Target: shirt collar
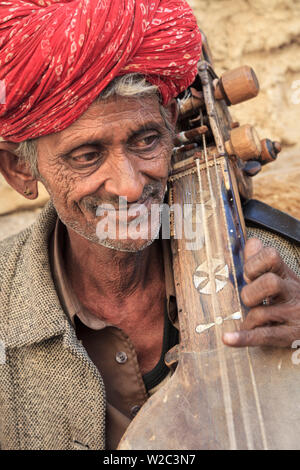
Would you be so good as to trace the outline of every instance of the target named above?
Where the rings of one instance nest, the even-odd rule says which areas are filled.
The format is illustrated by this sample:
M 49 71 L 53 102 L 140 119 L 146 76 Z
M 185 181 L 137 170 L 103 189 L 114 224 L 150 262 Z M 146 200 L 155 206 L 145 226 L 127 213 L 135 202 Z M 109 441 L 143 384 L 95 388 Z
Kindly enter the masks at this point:
M 75 325 L 75 315 L 79 318 L 84 325 L 94 330 L 99 330 L 111 325 L 110 324 L 102 320 L 89 312 L 79 301 L 73 290 L 66 273 L 63 255 L 65 252 L 66 231 L 65 226 L 58 217 L 57 219 L 50 245 L 50 260 L 54 281 L 59 299 L 65 312 L 68 316 L 74 327 Z
M 85 326 L 95 330 L 99 330 L 111 325 L 107 322 L 98 318 L 83 306 L 82 306 L 74 292 L 66 274 L 63 256 L 65 252 L 66 232 L 65 226 L 58 217 L 56 223 L 50 245 L 50 260 L 54 281 L 59 299 L 65 312 L 75 327 L 75 316 L 77 316 Z M 176 324 L 177 311 L 175 305 L 175 290 L 172 266 L 172 260 L 169 240 L 161 240 L 162 246 L 166 288 L 167 310 L 171 322 Z

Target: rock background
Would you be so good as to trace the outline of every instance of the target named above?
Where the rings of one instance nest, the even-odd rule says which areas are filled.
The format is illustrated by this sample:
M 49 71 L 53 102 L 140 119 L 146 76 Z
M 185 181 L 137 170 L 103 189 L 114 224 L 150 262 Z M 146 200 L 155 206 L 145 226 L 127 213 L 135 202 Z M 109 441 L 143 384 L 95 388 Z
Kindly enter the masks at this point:
M 280 140 L 284 147 L 282 154 L 275 163 L 266 167 L 255 179 L 255 197 L 300 218 L 300 38 L 300 0 L 189 0 L 196 14 L 200 27 L 206 33 L 215 61 L 215 69 L 218 74 L 241 65 L 251 65 L 256 72 L 261 86 L 261 93 L 256 99 L 231 108 L 232 116 L 242 124 L 249 123 L 256 126 L 261 138 L 268 137 L 274 140 Z M 18 195 L 0 178 L 0 238 L 16 232 L 34 220 L 39 207 L 43 206 L 47 198 L 45 191 L 41 188 L 41 197 L 36 201 L 31 202 Z
M 286 146 L 296 145 L 300 146 L 300 34 L 300 0 L 189 0 L 197 16 L 199 25 L 206 35 L 214 57 L 216 70 L 218 74 L 241 65 L 249 65 L 253 67 L 258 77 L 261 87 L 260 95 L 255 99 L 234 107 L 233 113 L 240 122 L 255 124 L 261 136 L 270 136 L 281 141 Z
M 48 199 L 48 194 L 42 185 L 39 185 L 39 198 L 33 201 L 29 201 L 10 187 L 5 181 L 0 173 L 0 240 L 5 238 L 20 231 L 27 226 L 33 223 L 41 207 L 43 207 Z
M 242 124 L 254 124 L 262 138 L 268 137 L 274 140 L 279 140 L 283 145 L 283 150 L 276 162 L 266 166 L 254 180 L 254 196 L 300 219 L 300 0 L 189 0 L 197 16 L 199 25 L 207 37 L 215 61 L 214 65 L 218 75 L 241 65 L 249 65 L 253 67 L 258 77 L 261 88 L 259 96 L 255 99 L 231 108 L 232 117 Z

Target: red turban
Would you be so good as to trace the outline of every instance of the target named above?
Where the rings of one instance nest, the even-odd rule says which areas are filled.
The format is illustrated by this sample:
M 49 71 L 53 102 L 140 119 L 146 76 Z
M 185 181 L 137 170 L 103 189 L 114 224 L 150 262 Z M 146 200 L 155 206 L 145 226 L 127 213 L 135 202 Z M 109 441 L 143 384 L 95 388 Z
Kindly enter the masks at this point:
M 100 93 L 115 77 L 129 73 L 142 73 L 152 83 L 158 85 L 164 105 L 191 84 L 196 74 L 196 65 L 201 55 L 201 37 L 194 15 L 185 0 L 7 0 L 0 5 L 0 83 L 6 87 L 6 99 L 0 105 L 0 136 L 7 140 L 17 142 L 64 130 L 83 114 Z

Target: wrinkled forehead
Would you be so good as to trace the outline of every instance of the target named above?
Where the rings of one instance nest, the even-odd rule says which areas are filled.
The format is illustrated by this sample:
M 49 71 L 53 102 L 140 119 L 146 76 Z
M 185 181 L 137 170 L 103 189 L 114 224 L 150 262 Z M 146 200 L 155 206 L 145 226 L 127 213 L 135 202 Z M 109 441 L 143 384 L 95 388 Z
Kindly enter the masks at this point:
M 150 124 L 165 127 L 164 119 L 161 111 L 162 107 L 159 102 L 159 97 L 154 95 L 143 97 L 129 97 L 113 96 L 106 99 L 96 99 L 83 115 L 68 127 L 60 132 L 38 138 L 38 146 L 39 150 L 46 147 L 55 149 L 57 152 L 62 151 L 73 145 L 82 145 L 91 141 L 103 139 L 114 134 L 120 138 L 139 130 L 144 127 L 149 127 Z

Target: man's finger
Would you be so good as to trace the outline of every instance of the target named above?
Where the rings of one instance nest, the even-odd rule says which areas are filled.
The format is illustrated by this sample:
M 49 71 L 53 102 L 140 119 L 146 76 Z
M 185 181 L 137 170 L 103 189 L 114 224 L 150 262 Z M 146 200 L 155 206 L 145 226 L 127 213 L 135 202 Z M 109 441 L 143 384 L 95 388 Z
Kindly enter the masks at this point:
M 284 314 L 282 314 L 282 305 L 277 305 L 275 306 L 271 306 L 265 307 L 261 306 L 251 309 L 248 313 L 245 319 L 241 324 L 241 330 L 250 330 L 259 327 L 266 326 L 271 323 L 284 323 L 286 319 L 283 319 Z
M 286 266 L 283 261 L 276 249 L 272 247 L 263 247 L 251 256 L 248 256 L 248 252 L 253 252 L 258 247 L 258 243 L 254 242 L 255 239 L 250 239 L 251 243 L 250 248 L 246 243 L 245 250 L 244 275 L 247 282 L 250 282 L 256 279 L 260 276 L 265 273 L 270 272 L 274 273 L 283 278 L 287 278 L 287 273 Z
M 285 347 L 290 347 L 291 343 L 291 328 L 287 326 L 283 325 L 276 326 L 262 327 L 251 330 L 247 330 L 230 333 L 225 333 L 223 336 L 223 342 L 227 345 L 233 347 L 247 347 L 262 346 Z
M 244 261 L 247 262 L 248 260 L 249 259 L 255 255 L 260 251 L 263 249 L 263 245 L 261 241 L 259 239 L 255 238 L 251 238 L 246 241 L 244 253 Z
M 285 281 L 275 274 L 270 272 L 268 272 L 244 287 L 241 292 L 241 298 L 245 306 L 252 308 L 257 306 L 263 303 L 264 299 L 271 297 L 277 297 L 283 300 L 288 300 L 288 295 L 289 291 Z
M 266 306 L 261 306 L 251 309 L 244 320 L 241 324 L 241 330 L 248 330 L 263 326 L 269 326 L 270 323 L 275 324 L 290 324 L 296 321 L 300 326 L 300 321 L 295 320 L 295 316 L 297 315 L 297 311 L 295 307 L 295 304 L 291 302 L 292 303 L 283 303 L 274 305 Z

